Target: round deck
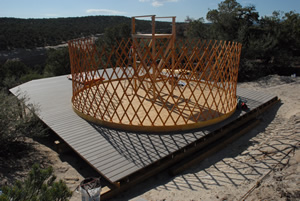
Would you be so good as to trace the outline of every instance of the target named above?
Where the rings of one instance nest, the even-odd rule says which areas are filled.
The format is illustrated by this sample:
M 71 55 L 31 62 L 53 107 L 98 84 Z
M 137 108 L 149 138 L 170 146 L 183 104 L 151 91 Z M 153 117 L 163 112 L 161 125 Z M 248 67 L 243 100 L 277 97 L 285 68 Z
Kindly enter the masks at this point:
M 154 95 L 149 86 L 145 86 L 146 90 L 139 88 L 135 93 L 133 87 L 128 85 L 129 80 L 121 80 L 123 81 L 106 82 L 81 91 L 78 96 L 86 100 L 93 100 L 93 104 L 87 104 L 82 112 L 75 110 L 79 115 L 93 122 L 118 129 L 132 130 L 137 131 L 162 131 L 185 130 L 211 125 L 227 118 L 235 111 L 235 106 L 223 107 L 223 104 L 228 102 L 231 95 L 224 92 L 220 92 L 220 88 L 212 85 L 209 86 L 204 83 L 197 84 L 197 81 L 190 81 L 188 86 L 175 86 L 171 93 L 168 87 L 164 87 L 162 82 L 156 82 L 156 88 L 161 90 L 159 95 Z M 101 108 L 96 104 L 102 101 Z

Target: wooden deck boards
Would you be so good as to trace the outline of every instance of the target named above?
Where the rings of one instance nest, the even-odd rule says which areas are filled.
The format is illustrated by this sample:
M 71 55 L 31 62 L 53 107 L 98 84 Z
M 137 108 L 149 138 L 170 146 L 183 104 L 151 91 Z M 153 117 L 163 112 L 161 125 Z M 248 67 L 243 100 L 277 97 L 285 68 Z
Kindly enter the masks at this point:
M 39 110 L 37 114 L 43 121 L 46 124 L 64 140 L 80 156 L 96 169 L 103 176 L 112 183 L 117 182 L 131 174 L 162 159 L 183 148 L 216 130 L 233 121 L 246 113 L 243 111 L 237 111 L 233 116 L 218 124 L 200 129 L 187 132 L 157 134 L 147 133 L 137 133 L 114 130 L 90 123 L 76 115 L 72 108 L 71 100 L 72 92 L 72 82 L 67 79 L 66 76 L 55 77 L 31 81 L 11 89 L 11 92 L 16 95 L 20 92 L 28 97 L 27 104 L 31 103 L 37 105 Z M 258 107 L 274 98 L 276 96 L 260 92 L 247 89 L 238 88 L 237 95 L 246 100 L 250 110 L 253 110 Z

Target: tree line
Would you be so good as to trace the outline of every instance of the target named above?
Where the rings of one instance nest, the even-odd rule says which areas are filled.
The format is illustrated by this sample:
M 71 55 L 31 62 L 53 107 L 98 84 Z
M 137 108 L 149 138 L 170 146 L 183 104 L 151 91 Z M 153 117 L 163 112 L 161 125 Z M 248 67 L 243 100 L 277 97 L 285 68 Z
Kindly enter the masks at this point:
M 29 48 L 51 46 L 63 43 L 71 39 L 90 36 L 104 33 L 106 28 L 116 26 L 120 24 L 125 24 L 130 26 L 131 22 L 131 18 L 120 16 L 89 16 L 85 17 L 73 17 L 65 18 L 43 19 L 30 19 L 8 18 L 0 18 L 0 50 L 10 50 L 16 48 Z M 151 25 L 148 21 L 142 20 L 137 20 L 137 31 L 144 31 L 151 30 Z M 156 26 L 158 30 L 164 30 L 169 28 L 169 23 L 165 22 L 157 22 Z
M 213 39 L 227 41 L 236 41 L 242 43 L 242 52 L 240 65 L 239 80 L 242 81 L 252 80 L 265 75 L 276 73 L 280 71 L 285 71 L 287 75 L 293 72 L 299 72 L 298 68 L 288 68 L 291 67 L 300 67 L 300 14 L 293 11 L 285 13 L 278 11 L 274 11 L 272 16 L 264 16 L 260 17 L 254 5 L 244 7 L 235 0 L 225 0 L 219 4 L 217 9 L 210 10 L 205 17 L 210 23 L 205 23 L 203 18 L 196 19 L 187 18 L 187 37 L 191 38 L 195 37 L 205 39 Z
M 231 41 L 237 41 L 243 44 L 240 66 L 239 81 L 245 81 L 254 79 L 260 76 L 285 71 L 287 75 L 294 70 L 287 67 L 300 66 L 300 14 L 292 11 L 285 13 L 278 11 L 274 11 L 272 16 L 260 16 L 254 5 L 244 7 L 235 0 L 225 0 L 219 4 L 217 9 L 209 10 L 206 16 L 207 23 L 203 18 L 197 19 L 187 18 L 185 23 L 177 23 L 177 38 L 188 39 L 195 38 Z M 113 45 L 116 39 L 129 38 L 131 31 L 131 19 L 127 17 L 117 16 L 91 16 L 87 17 L 46 19 L 30 19 L 0 18 L 0 49 L 29 48 L 48 45 L 56 45 L 71 39 L 75 38 L 91 36 L 101 33 L 99 44 Z M 39 66 L 30 66 L 26 74 L 31 74 L 24 77 L 24 71 L 19 72 L 14 75 L 17 81 L 20 74 L 23 76 L 22 81 L 42 76 L 60 75 L 63 73 L 69 73 L 69 69 L 68 52 L 67 48 L 53 50 L 47 50 L 47 61 Z M 151 32 L 151 22 L 137 19 L 137 31 L 142 32 Z M 171 31 L 171 27 L 169 22 L 157 22 L 156 27 L 159 32 Z M 0 65 L 5 66 L 0 71 L 6 71 L 6 63 Z M 1 75 L 6 77 L 11 74 L 8 72 Z M 11 83 L 15 79 L 9 79 Z M 16 85 L 21 82 L 15 82 Z M 0 86 L 4 86 L 1 82 Z

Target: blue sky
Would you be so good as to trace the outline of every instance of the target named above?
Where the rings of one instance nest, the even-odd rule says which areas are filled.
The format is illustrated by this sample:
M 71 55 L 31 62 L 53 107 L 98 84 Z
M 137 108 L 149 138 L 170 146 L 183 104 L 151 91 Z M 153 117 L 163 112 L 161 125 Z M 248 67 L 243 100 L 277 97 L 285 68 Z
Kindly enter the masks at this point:
M 121 15 L 130 17 L 140 15 L 150 15 L 154 14 L 158 16 L 177 16 L 176 21 L 184 21 L 187 16 L 196 19 L 201 17 L 205 17 L 209 9 L 216 9 L 221 0 L 0 0 L 0 17 L 32 18 L 45 18 L 68 17 L 75 17 L 97 15 Z M 278 10 L 286 12 L 293 11 L 300 13 L 300 0 L 237 0 L 242 6 L 255 5 L 258 12 L 259 12 L 260 16 L 271 15 L 274 10 Z

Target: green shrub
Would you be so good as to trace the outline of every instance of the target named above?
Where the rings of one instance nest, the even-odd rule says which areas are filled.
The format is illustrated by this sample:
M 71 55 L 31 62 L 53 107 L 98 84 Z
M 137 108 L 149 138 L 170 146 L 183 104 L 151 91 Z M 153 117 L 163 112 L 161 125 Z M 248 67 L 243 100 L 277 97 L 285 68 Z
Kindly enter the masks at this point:
M 35 164 L 27 177 L 24 181 L 18 181 L 12 186 L 4 186 L 2 189 L 3 193 L 0 197 L 0 201 L 18 201 L 22 200 L 31 201 L 50 201 L 57 200 L 61 201 L 68 200 L 72 195 L 72 193 L 66 185 L 62 180 L 56 181 L 56 177 L 53 173 L 52 167 L 48 167 L 47 169 L 42 169 L 36 164 Z
M 49 49 L 47 52 L 47 56 L 46 65 L 44 71 L 44 75 L 47 76 L 56 76 L 61 75 L 70 74 L 70 66 L 69 53 L 68 48 L 61 48 L 57 49 Z
M 16 97 L 8 95 L 2 90 L 0 90 L 0 140 L 1 144 L 0 149 L 0 156 L 4 156 L 15 151 L 15 144 L 24 144 L 24 137 L 31 137 L 45 135 L 46 130 L 42 124 L 38 119 L 32 112 L 37 112 L 36 107 L 32 105 L 28 105 L 28 107 L 25 107 L 24 102 L 26 99 L 26 95 L 19 101 Z
M 8 60 L 4 63 L 3 68 L 6 72 L 4 73 L 8 76 L 14 76 L 19 77 L 27 73 L 29 69 L 28 68 L 25 64 L 17 59 L 12 59 L 14 60 Z

